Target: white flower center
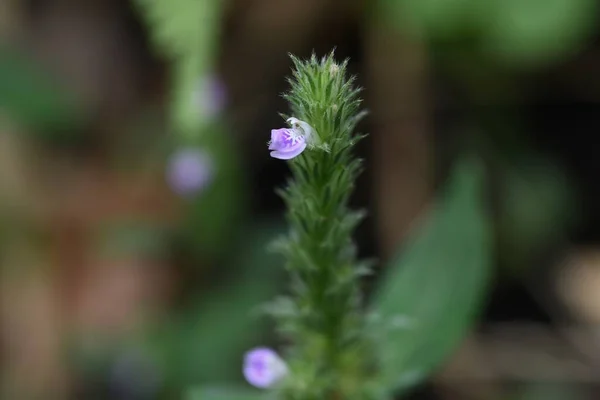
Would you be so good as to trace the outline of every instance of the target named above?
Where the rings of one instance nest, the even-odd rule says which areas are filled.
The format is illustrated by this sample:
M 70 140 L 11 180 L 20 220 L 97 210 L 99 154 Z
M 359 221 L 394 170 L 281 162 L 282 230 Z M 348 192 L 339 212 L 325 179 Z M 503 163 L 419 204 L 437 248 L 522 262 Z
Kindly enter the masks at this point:
M 302 137 L 308 141 L 312 140 L 312 134 L 314 130 L 309 124 L 296 118 L 287 118 L 287 122 L 292 126 L 293 131 L 297 132 L 298 136 Z
M 292 145 L 294 145 L 299 141 L 302 139 L 304 139 L 304 135 L 303 134 L 300 130 L 296 128 L 291 128 L 293 129 L 289 131 L 289 136 L 292 141 Z

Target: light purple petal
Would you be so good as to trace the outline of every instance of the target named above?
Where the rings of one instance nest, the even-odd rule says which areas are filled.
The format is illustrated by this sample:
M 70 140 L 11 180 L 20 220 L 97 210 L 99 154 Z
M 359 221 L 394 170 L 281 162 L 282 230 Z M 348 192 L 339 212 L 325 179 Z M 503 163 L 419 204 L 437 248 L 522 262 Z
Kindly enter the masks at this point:
M 283 151 L 279 150 L 273 151 L 270 153 L 271 157 L 283 160 L 287 160 L 292 159 L 298 156 L 299 155 L 306 149 L 307 145 L 305 142 L 300 142 L 302 143 L 298 143 L 298 145 L 294 146 L 295 148 L 289 151 Z
M 296 130 L 292 129 L 280 128 L 282 129 L 275 129 L 271 131 L 271 141 L 269 145 L 269 150 L 272 150 L 271 155 L 272 157 L 284 160 L 288 160 L 297 156 L 305 150 L 307 146 L 305 137 Z
M 281 146 L 284 139 L 284 135 L 289 134 L 289 129 L 285 128 L 280 128 L 282 129 L 275 129 L 271 130 L 271 142 L 269 148 L 269 150 L 275 150 Z

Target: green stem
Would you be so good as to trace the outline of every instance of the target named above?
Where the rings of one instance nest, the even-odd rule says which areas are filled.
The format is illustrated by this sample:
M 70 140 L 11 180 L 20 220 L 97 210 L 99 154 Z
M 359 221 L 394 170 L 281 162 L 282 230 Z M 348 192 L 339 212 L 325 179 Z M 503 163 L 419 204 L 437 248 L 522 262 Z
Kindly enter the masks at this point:
M 288 261 L 287 266 L 296 281 L 292 301 L 296 306 L 296 312 L 292 318 L 294 328 L 290 334 L 292 345 L 292 377 L 283 398 L 302 400 L 339 398 L 348 399 L 363 399 L 361 381 L 370 380 L 371 355 L 365 354 L 363 317 L 358 300 L 359 284 L 358 264 L 352 234 L 362 216 L 348 209 L 348 202 L 353 190 L 355 180 L 360 171 L 360 161 L 352 156 L 351 150 L 359 138 L 352 132 L 359 118 L 359 92 L 345 76 L 345 64 L 337 65 L 331 55 L 318 62 L 315 57 L 305 63 L 293 58 L 296 69 L 291 91 L 285 96 L 292 106 L 293 116 L 313 126 L 321 139 L 323 146 L 309 149 L 290 163 L 294 178 L 282 195 L 288 209 L 288 220 L 291 228 L 284 247 Z

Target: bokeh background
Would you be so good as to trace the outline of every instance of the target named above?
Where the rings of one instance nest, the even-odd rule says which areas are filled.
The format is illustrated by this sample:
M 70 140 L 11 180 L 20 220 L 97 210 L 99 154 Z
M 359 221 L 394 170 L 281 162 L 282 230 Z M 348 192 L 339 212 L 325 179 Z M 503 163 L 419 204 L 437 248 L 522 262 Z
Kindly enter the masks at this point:
M 120 0 L 0 0 L 0 384 L 2 399 L 177 399 L 193 387 L 209 382 L 242 384 L 241 357 L 248 347 L 275 342 L 270 321 L 257 315 L 256 307 L 287 288 L 281 260 L 266 250 L 267 243 L 285 229 L 284 208 L 273 189 L 284 184 L 289 171 L 284 163 L 270 158 L 266 146 L 270 130 L 284 125 L 278 113 L 287 111 L 282 94 L 291 65 L 288 52 L 301 57 L 324 55 L 335 47 L 339 59 L 350 57 L 349 70 L 358 77 L 370 115 L 359 128 L 371 135 L 358 147 L 367 169 L 358 182 L 352 205 L 368 209 L 369 216 L 355 235 L 362 256 L 381 259 L 379 272 L 404 243 L 419 217 L 426 215 L 452 165 L 467 150 L 478 152 L 488 168 L 486 195 L 494 230 L 494 275 L 479 319 L 442 367 L 407 397 L 418 399 L 600 399 L 600 189 L 600 163 L 595 137 L 600 129 L 600 30 L 597 0 L 227 0 L 207 19 L 202 7 L 186 8 L 186 1 L 162 1 L 164 9 L 172 9 L 172 27 L 183 26 L 186 18 L 201 26 L 211 26 L 210 55 L 198 71 L 199 88 L 189 100 L 193 111 L 208 121 L 196 136 L 179 132 L 172 118 L 175 61 L 153 41 L 155 26 L 144 18 L 139 2 Z M 199 169 L 210 176 L 191 194 L 169 172 L 178 149 L 205 149 L 209 167 L 183 166 L 184 182 Z M 377 275 L 364 284 L 367 296 L 377 284 Z

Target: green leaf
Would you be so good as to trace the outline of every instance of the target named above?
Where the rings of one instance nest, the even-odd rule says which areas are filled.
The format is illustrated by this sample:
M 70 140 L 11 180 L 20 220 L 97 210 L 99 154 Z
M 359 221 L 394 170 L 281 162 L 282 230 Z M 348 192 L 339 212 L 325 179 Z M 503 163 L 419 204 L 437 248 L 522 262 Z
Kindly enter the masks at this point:
M 214 388 L 199 388 L 191 390 L 185 398 L 185 400 L 261 400 L 269 398 L 263 393 L 255 391 L 233 388 L 222 388 L 216 387 Z
M 491 255 L 491 231 L 482 200 L 483 172 L 479 163 L 468 161 L 459 165 L 454 172 L 445 198 L 434 211 L 430 219 L 411 239 L 404 250 L 392 263 L 374 300 L 372 310 L 378 321 L 377 332 L 384 332 L 379 340 L 384 384 L 391 390 L 405 389 L 425 377 L 446 358 L 470 327 L 481 304 L 490 273 Z

